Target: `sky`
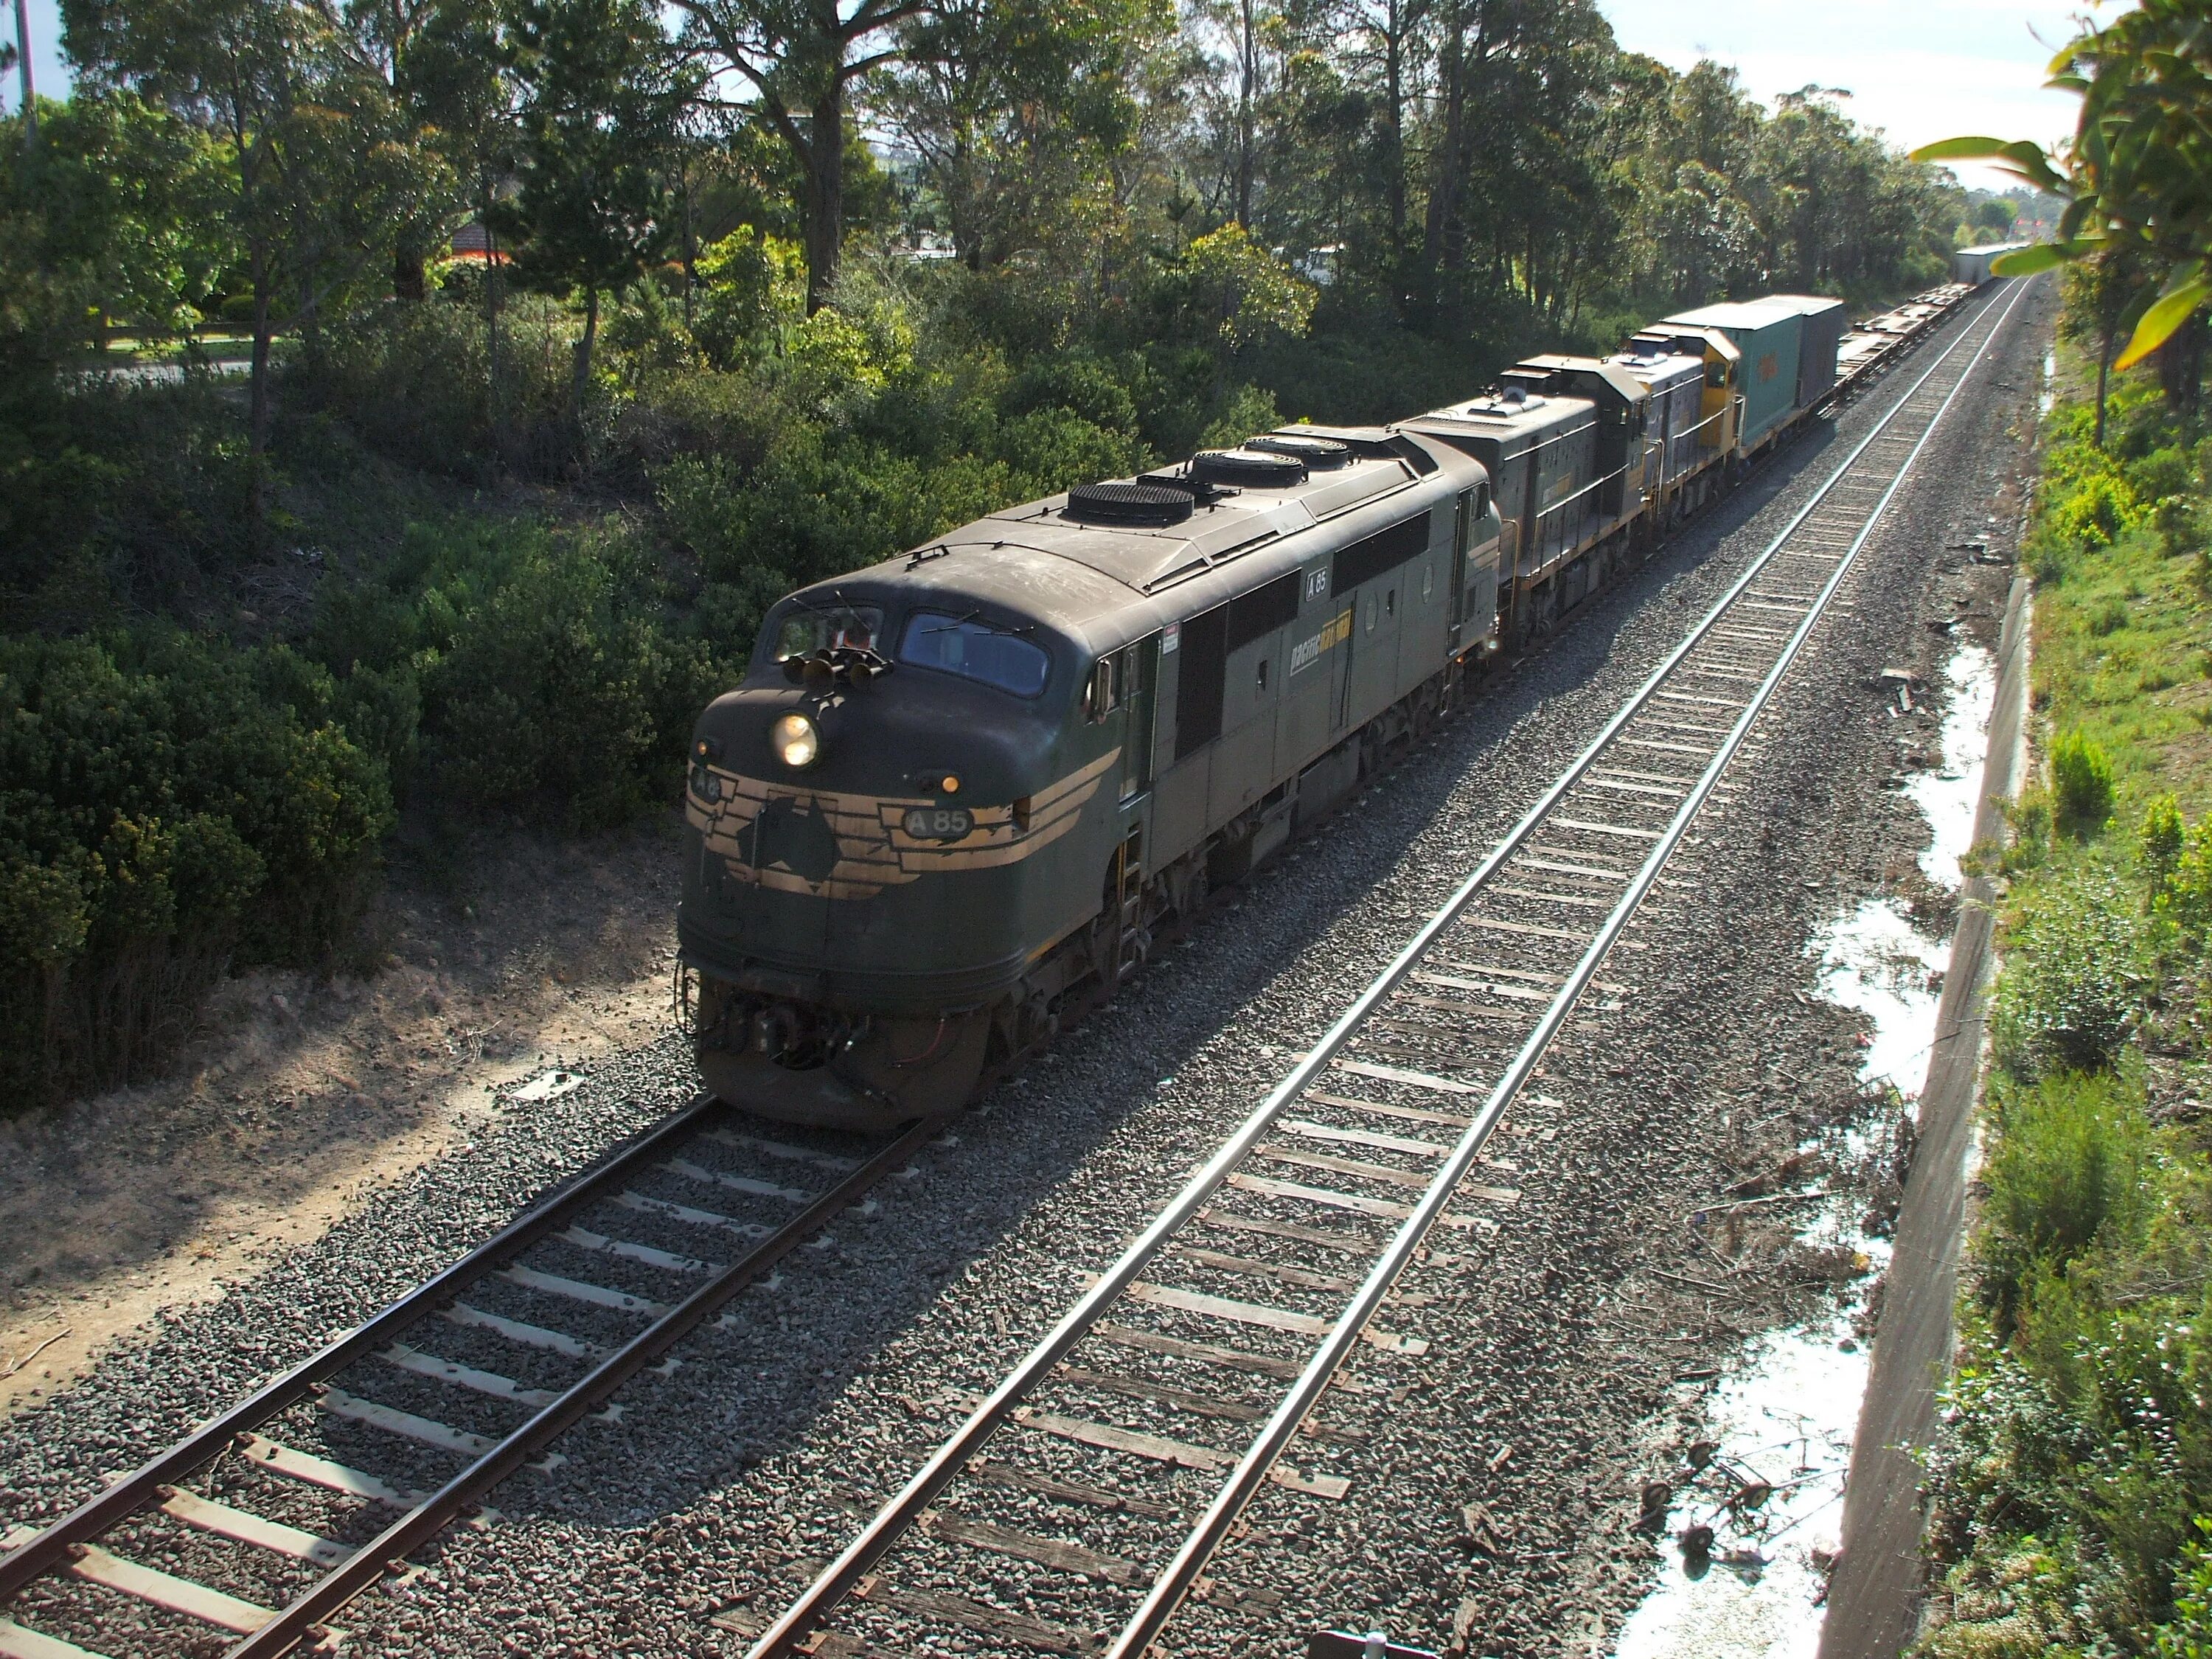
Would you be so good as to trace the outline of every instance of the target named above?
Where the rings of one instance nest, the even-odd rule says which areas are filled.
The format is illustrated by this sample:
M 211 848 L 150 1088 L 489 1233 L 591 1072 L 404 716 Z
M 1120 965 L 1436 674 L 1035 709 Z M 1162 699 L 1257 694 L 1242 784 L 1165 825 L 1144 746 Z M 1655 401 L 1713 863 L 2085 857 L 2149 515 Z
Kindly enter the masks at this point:
M 1748 91 L 1766 100 L 1813 83 L 1852 93 L 1842 107 L 1863 126 L 1881 128 L 1892 141 L 1907 149 L 1948 137 L 1972 135 L 2051 143 L 2071 133 L 2079 99 L 2042 89 L 2051 57 L 2075 33 L 2070 20 L 2087 8 L 2033 0 L 1598 0 L 1622 45 L 1681 70 L 1705 56 L 1736 66 Z M 1955 170 L 1967 184 L 2002 188 L 2013 182 L 1986 169 L 1958 163 Z M 2109 18 L 2125 8 L 2108 3 L 2090 15 Z
M 1950 136 L 1978 134 L 2050 141 L 2070 131 L 2077 100 L 2040 89 L 2049 57 L 2072 33 L 2069 20 L 2081 7 L 2037 0 L 1598 0 L 1624 46 L 1682 70 L 1709 55 L 1738 68 L 1749 91 L 1766 100 L 1810 83 L 1845 88 L 1854 95 L 1844 106 L 1863 125 L 1882 128 L 1893 141 L 1908 147 Z M 59 57 L 57 0 L 29 0 L 34 81 L 43 95 L 64 95 L 68 78 Z M 1969 184 L 2000 185 L 1998 175 L 1962 165 L 1958 170 Z M 15 108 L 18 88 L 11 74 L 4 91 L 4 107 Z M 12 16 L 0 9 L 0 21 L 12 31 Z M 2107 3 L 2106 16 L 2122 8 Z

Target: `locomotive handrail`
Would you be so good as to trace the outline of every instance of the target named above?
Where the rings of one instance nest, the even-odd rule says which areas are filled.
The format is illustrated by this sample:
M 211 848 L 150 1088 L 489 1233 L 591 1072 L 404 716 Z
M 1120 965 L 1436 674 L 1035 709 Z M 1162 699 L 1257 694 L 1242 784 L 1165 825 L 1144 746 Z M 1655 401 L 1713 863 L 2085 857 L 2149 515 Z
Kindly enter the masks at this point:
M 1176 1233 L 1202 1208 L 1286 1109 L 1307 1091 L 1375 1011 L 1397 989 L 1437 941 L 1534 835 L 1757 580 L 1788 542 L 1938 369 L 1966 343 L 1964 335 L 1943 351 L 1823 483 L 1450 896 L 1156 1218 L 814 1581 L 757 1639 L 747 1659 L 781 1659 L 848 1594 L 1010 1419 L 1018 1406 L 1091 1331 Z M 1172 1612 L 1211 1549 L 1304 1415 L 1314 1393 L 1318 1358 L 1302 1376 L 1297 1409 L 1287 1400 L 1201 1521 L 1204 1534 L 1194 1533 L 1111 1651 L 1113 1659 L 1139 1652 Z M 1329 1349 L 1339 1361 L 1395 1274 L 1369 1277 L 1354 1304 L 1359 1316 L 1331 1333 Z M 1481 1115 L 1454 1154 L 1453 1168 L 1462 1175 L 1526 1073 L 1517 1060 L 1511 1090 Z M 1547 1014 L 1545 1029 L 1555 1032 L 1595 968 L 1579 968 Z M 1432 1218 L 1456 1182 L 1437 1182 L 1414 1214 Z M 1600 937 L 1608 945 L 1626 921 L 1611 916 Z M 1647 890 L 1656 868 L 1638 876 L 1638 895 Z M 1401 1231 L 1406 1255 L 1420 1237 Z M 1703 780 L 1697 800 L 1711 792 Z

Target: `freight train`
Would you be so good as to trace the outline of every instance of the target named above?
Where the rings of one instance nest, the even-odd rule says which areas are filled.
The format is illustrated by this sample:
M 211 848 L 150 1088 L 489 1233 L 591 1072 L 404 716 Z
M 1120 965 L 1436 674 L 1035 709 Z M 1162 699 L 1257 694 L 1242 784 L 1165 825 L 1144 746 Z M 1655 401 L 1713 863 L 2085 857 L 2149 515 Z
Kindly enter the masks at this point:
M 1464 699 L 1487 663 L 1553 629 L 1622 568 L 1837 400 L 1875 376 L 1972 290 L 1955 284 L 1848 333 L 1841 301 L 1788 295 L 1707 307 L 1653 324 L 1610 357 L 1533 356 L 1477 398 L 1381 428 L 1291 424 L 1170 466 L 1006 508 L 888 562 L 790 594 L 769 611 L 743 683 L 703 711 L 690 752 L 677 1000 L 709 1091 L 758 1115 L 824 1126 L 867 1129 L 953 1110 L 1116 992 L 1170 929 L 1334 810 Z

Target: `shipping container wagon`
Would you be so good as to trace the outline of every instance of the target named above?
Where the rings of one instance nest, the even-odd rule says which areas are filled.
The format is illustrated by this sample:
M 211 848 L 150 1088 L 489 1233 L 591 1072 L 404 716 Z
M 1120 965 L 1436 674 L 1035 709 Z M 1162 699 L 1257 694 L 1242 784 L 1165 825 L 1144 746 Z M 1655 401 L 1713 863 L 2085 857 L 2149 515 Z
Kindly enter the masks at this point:
M 1799 363 L 1806 319 L 1795 310 L 1776 308 L 1754 302 L 1722 302 L 1665 319 L 1674 325 L 1712 328 L 1727 336 L 1742 355 L 1738 383 L 1744 406 L 1735 447 L 1747 455 L 1762 449 L 1796 412 Z
M 2023 249 L 2030 245 L 2024 242 L 2008 242 L 1956 250 L 1952 257 L 1953 282 L 1976 288 L 1991 278 L 1993 263 L 2004 254 Z
M 1836 386 L 1839 348 L 1849 325 L 1846 309 L 1841 300 L 1812 295 L 1785 295 L 1768 297 L 1756 304 L 1780 310 L 1795 310 L 1803 319 L 1804 333 L 1799 357 L 1796 407 L 1801 410 L 1816 408 L 1831 395 Z

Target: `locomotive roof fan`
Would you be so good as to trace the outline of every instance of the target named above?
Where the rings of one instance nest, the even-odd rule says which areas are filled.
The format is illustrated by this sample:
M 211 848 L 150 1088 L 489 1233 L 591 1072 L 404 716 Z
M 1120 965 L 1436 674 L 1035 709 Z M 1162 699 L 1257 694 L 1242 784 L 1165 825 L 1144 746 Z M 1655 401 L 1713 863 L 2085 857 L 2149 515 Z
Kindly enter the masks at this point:
M 1297 453 L 1273 453 L 1255 447 L 1201 451 L 1193 457 L 1189 468 L 1192 477 L 1203 483 L 1264 488 L 1285 488 L 1305 481 L 1309 463 Z
M 1332 471 L 1349 464 L 1352 455 L 1351 446 L 1335 440 L 1294 434 L 1271 434 L 1255 436 L 1248 441 L 1243 449 L 1290 457 L 1303 462 L 1309 471 Z
M 1080 521 L 1119 526 L 1165 527 L 1188 519 L 1194 508 L 1194 497 L 1188 489 L 1153 483 L 1107 483 L 1079 485 L 1069 490 L 1066 514 Z

